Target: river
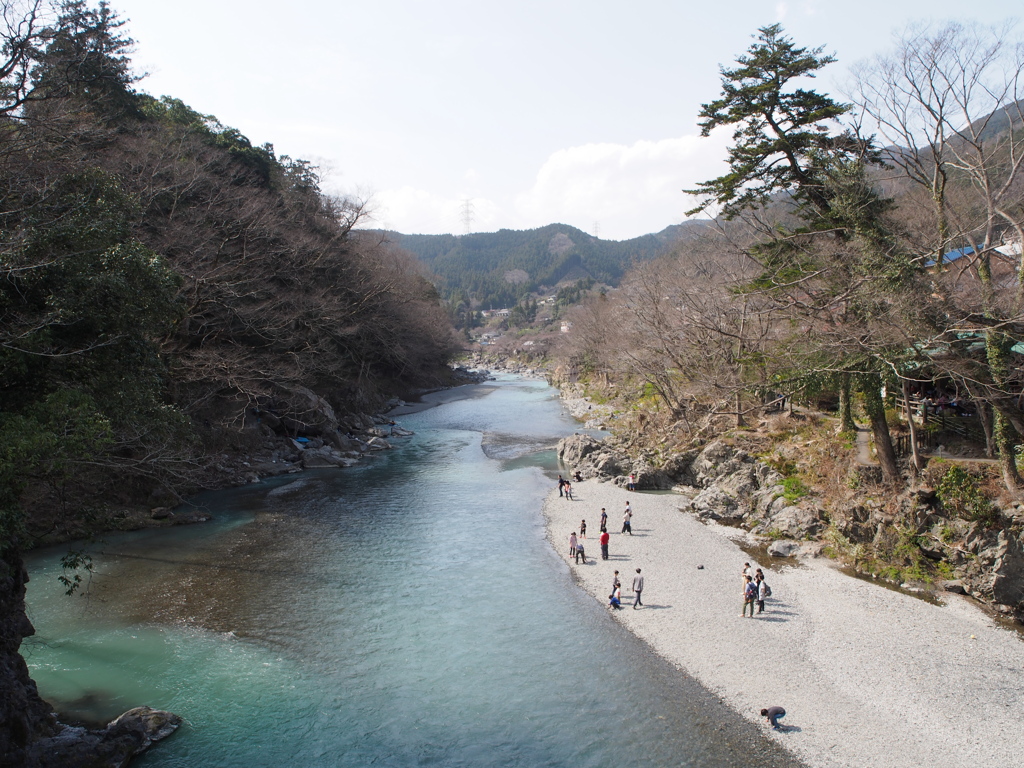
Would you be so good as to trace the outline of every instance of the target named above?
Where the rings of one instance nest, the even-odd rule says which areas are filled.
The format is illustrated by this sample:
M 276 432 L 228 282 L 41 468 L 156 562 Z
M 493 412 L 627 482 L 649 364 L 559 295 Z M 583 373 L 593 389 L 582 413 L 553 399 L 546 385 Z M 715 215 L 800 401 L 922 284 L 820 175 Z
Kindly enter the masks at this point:
M 152 768 L 435 766 L 593 766 L 795 766 L 758 731 L 624 630 L 603 607 L 574 586 L 571 572 L 546 542 L 540 508 L 556 472 L 553 444 L 580 427 L 562 412 L 556 392 L 541 381 L 508 378 L 435 396 L 438 405 L 398 418 L 417 434 L 351 469 L 312 471 L 241 488 L 200 495 L 192 502 L 211 511 L 215 520 L 202 525 L 113 535 L 89 545 L 96 567 L 84 594 L 66 598 L 57 579 L 64 548 L 32 553 L 28 602 L 37 633 L 22 649 L 42 695 L 68 719 L 101 723 L 141 703 L 176 712 L 186 719 L 180 731 L 132 764 Z

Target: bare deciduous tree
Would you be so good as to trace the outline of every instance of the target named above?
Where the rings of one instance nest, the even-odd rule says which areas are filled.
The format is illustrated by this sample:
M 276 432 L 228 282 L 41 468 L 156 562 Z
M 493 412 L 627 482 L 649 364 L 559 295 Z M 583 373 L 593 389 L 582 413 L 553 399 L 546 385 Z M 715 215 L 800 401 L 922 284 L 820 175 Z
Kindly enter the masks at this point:
M 986 347 L 984 360 L 964 354 L 946 355 L 948 373 L 995 408 L 994 437 L 1007 487 L 1021 487 L 1014 456 L 1015 431 L 1023 435 L 1024 420 L 1014 395 L 1021 379 L 1010 353 L 1024 321 L 1024 263 L 1020 248 L 1024 235 L 1024 41 L 1014 40 L 1012 24 L 997 27 L 952 23 L 939 27 L 915 26 L 898 36 L 895 53 L 877 58 L 857 71 L 854 94 L 865 121 L 888 141 L 887 158 L 905 177 L 927 192 L 932 210 L 932 236 L 924 238 L 921 260 L 928 254 L 938 270 L 931 297 L 943 308 L 936 336 L 953 351 L 965 336 L 984 336 Z M 943 256 L 955 245 L 958 260 L 946 267 Z

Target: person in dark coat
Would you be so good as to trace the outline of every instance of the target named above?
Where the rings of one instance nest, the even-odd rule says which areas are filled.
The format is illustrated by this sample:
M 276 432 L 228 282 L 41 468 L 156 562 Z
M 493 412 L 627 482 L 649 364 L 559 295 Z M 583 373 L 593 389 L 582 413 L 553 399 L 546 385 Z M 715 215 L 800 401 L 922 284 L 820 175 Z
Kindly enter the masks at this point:
M 778 730 L 780 727 L 778 720 L 786 715 L 786 710 L 780 706 L 773 706 L 766 709 L 762 709 L 760 713 L 762 717 L 765 717 L 772 728 Z

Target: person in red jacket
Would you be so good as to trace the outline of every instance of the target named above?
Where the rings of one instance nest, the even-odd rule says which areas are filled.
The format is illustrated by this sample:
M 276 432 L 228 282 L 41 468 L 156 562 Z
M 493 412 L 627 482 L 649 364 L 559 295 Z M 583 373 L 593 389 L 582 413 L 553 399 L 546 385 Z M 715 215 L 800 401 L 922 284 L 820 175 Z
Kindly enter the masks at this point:
M 602 559 L 607 560 L 609 559 L 608 548 L 610 538 L 610 534 L 605 529 L 601 534 L 599 539 Z

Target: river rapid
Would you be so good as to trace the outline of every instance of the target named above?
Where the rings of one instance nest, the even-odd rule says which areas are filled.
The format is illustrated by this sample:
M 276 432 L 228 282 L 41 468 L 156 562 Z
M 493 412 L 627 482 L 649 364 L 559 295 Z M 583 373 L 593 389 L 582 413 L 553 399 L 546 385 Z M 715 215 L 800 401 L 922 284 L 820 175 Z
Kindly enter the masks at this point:
M 580 427 L 563 412 L 555 391 L 542 382 L 511 377 L 434 396 L 435 407 L 395 417 L 416 435 L 393 441 L 397 447 L 350 469 L 314 471 L 196 498 L 215 518 L 208 524 L 111 536 L 88 545 L 96 567 L 83 596 L 66 597 L 57 579 L 65 548 L 34 553 L 30 559 L 29 612 L 38 634 L 24 642 L 23 651 L 41 693 L 68 721 L 102 722 L 143 703 L 184 716 L 183 728 L 132 764 L 152 768 L 435 766 L 593 766 L 795 766 L 752 726 L 622 628 L 602 606 L 574 586 L 572 573 L 546 541 L 540 507 L 557 474 L 553 444 Z M 580 516 L 598 518 L 581 503 Z

